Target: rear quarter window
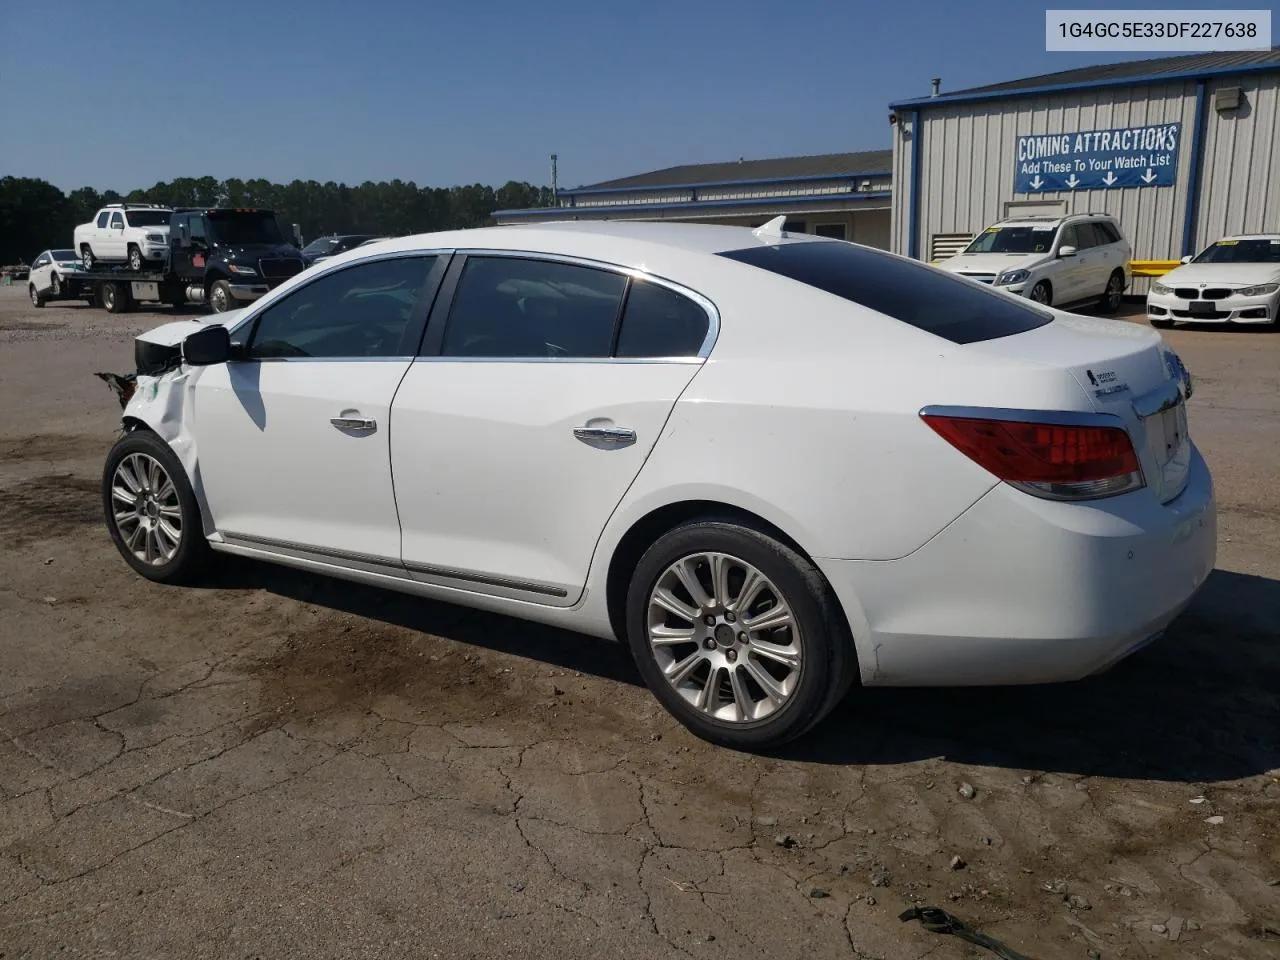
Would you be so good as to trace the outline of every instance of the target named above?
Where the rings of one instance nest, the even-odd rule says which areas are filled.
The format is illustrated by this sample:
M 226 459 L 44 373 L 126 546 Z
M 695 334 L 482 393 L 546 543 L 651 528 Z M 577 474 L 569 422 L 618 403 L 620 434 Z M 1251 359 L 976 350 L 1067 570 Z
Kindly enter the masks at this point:
M 766 245 L 721 253 L 720 256 L 759 268 L 824 291 L 957 344 L 973 343 L 1023 333 L 1051 323 L 1052 315 L 970 281 L 931 266 L 853 244 L 830 241 L 817 241 Z

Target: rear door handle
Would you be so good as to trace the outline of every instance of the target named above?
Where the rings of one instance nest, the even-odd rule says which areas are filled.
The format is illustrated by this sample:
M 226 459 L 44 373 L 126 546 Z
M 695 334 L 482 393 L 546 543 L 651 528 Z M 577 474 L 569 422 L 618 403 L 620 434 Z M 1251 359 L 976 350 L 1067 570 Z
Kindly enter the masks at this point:
M 597 445 L 613 447 L 627 446 L 635 443 L 637 438 L 634 430 L 628 428 L 614 427 L 584 427 L 575 427 L 573 431 L 575 437 L 581 441 L 590 445 Z
M 330 419 L 330 423 L 338 429 L 359 432 L 372 432 L 376 430 L 376 421 L 368 418 L 352 417 L 336 417 Z

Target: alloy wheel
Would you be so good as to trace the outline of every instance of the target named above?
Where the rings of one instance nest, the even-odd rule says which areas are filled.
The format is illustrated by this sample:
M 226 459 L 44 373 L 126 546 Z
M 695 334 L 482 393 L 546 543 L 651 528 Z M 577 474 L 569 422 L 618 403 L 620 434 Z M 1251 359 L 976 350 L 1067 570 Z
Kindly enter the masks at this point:
M 802 668 L 802 643 L 797 620 L 780 589 L 755 566 L 725 553 L 705 552 L 685 556 L 666 568 L 650 592 L 647 608 L 647 635 L 656 663 L 669 684 L 691 705 L 715 720 L 740 723 L 762 720 L 783 707 L 795 692 Z
M 166 469 L 156 458 L 144 453 L 134 453 L 123 458 L 114 471 L 111 488 L 113 520 L 126 547 L 137 558 L 147 564 L 158 566 L 172 561 L 181 544 L 183 535 L 182 512 L 177 489 Z
M 1110 310 L 1114 310 L 1118 309 L 1121 303 L 1123 293 L 1122 286 L 1122 282 L 1119 277 L 1113 275 L 1109 280 L 1106 292 L 1106 302 L 1107 306 Z

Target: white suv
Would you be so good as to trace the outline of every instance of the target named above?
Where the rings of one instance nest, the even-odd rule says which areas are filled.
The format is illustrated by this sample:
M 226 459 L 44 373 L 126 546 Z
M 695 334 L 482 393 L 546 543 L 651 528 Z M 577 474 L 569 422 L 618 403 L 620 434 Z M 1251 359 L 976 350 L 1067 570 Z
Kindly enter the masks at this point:
M 1117 309 L 1130 282 L 1129 265 L 1131 247 L 1113 216 L 1092 213 L 1055 217 L 1026 217 L 1001 221 L 985 229 L 959 254 L 936 265 L 941 269 L 1018 294 L 1041 303 L 1060 307 L 1095 300 L 1108 312 Z
M 147 265 L 161 266 L 168 258 L 171 208 L 158 205 L 124 203 L 107 205 L 100 210 L 93 221 L 76 227 L 74 233 L 74 246 L 80 257 L 85 270 L 93 270 L 98 262 L 127 262 L 132 271 L 140 271 Z

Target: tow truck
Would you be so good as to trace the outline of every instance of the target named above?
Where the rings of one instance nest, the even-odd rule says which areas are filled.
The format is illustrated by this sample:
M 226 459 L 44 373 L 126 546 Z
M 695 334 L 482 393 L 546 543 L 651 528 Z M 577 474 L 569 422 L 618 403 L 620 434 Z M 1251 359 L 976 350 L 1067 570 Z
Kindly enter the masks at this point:
M 175 307 L 206 302 L 213 313 L 223 312 L 250 303 L 306 268 L 296 238 L 289 240 L 274 211 L 260 208 L 180 208 L 171 213 L 168 257 L 159 271 L 132 271 L 125 265 L 80 272 L 76 277 L 92 289 L 95 301 L 111 313 L 131 312 L 140 302 L 156 302 Z

